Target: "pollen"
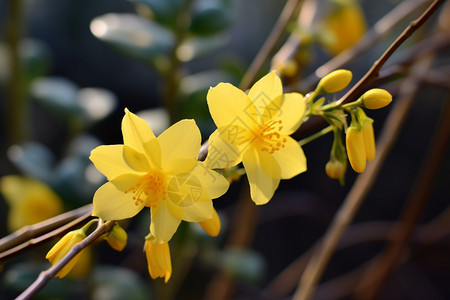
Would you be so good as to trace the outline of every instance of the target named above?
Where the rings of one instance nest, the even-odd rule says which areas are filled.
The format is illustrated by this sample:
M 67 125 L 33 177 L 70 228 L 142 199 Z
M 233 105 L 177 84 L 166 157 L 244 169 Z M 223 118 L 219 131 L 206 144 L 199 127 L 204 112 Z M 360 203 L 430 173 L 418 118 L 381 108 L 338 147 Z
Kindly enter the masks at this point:
M 287 139 L 280 134 L 280 132 L 283 128 L 281 120 L 271 120 L 266 123 L 260 126 L 253 132 L 254 136 L 253 142 L 257 144 L 261 151 L 267 152 L 271 154 L 285 147 L 285 142 L 286 144 Z
M 167 187 L 166 180 L 164 175 L 158 172 L 150 172 L 145 175 L 137 179 L 133 185 L 124 192 L 127 193 L 133 193 L 133 199 L 135 202 L 136 207 L 145 202 L 145 206 L 150 207 L 155 207 L 159 200 L 165 199 L 167 195 Z

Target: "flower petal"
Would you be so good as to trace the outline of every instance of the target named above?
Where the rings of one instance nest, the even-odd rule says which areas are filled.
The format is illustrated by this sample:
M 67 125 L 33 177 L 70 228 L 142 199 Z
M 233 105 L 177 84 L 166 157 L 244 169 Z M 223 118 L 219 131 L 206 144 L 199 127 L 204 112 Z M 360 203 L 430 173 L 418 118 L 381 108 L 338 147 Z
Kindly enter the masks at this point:
M 106 220 L 119 220 L 133 217 L 144 207 L 144 203 L 138 203 L 137 202 L 138 206 L 133 199 L 133 193 L 124 193 L 115 187 L 112 183 L 108 182 L 99 188 L 95 193 L 93 201 L 94 207 L 92 215 L 100 217 Z
M 226 126 L 220 126 L 217 130 L 220 134 L 220 136 L 226 143 L 231 144 L 238 150 L 238 153 L 242 154 L 249 146 L 252 141 L 255 137 L 253 131 L 255 130 L 248 128 L 249 129 L 236 125 L 230 125 Z
M 110 145 L 106 146 L 100 146 L 96 148 L 91 151 L 90 159 L 94 164 L 97 169 L 102 173 L 110 180 L 122 174 L 127 173 L 132 173 L 136 171 L 129 165 L 128 165 L 124 158 L 123 153 L 124 145 Z
M 282 128 L 280 132 L 285 135 L 289 135 L 295 132 L 299 128 L 302 123 L 304 114 L 306 109 L 306 104 L 302 95 L 298 93 L 287 93 L 274 98 L 268 105 L 266 109 L 263 114 L 263 122 L 267 119 L 278 120 L 282 120 Z
M 201 144 L 201 134 L 194 120 L 181 120 L 167 129 L 157 138 L 160 144 L 162 156 L 161 167 L 167 172 L 171 174 L 177 174 L 186 173 L 192 170 L 196 165 Z
M 191 222 L 197 222 L 212 218 L 213 210 L 211 198 L 207 193 L 207 190 L 202 185 L 199 179 L 191 171 L 191 173 L 175 176 L 169 182 L 167 191 L 169 208 L 176 218 Z
M 254 105 L 248 96 L 241 90 L 228 83 L 219 83 L 216 87 L 210 88 L 207 95 L 207 101 L 210 113 L 217 127 L 233 124 L 239 125 L 246 124 L 247 127 L 253 127 L 257 118 L 257 113 Z
M 208 168 L 213 169 L 219 169 L 228 168 L 238 164 L 242 160 L 238 148 L 226 141 L 221 135 L 217 129 L 210 135 L 208 142 L 208 154 L 204 162 Z
M 176 218 L 174 214 L 171 211 L 168 203 L 165 199 L 161 201 L 159 201 L 157 206 L 151 208 L 151 221 L 150 230 L 151 234 L 155 237 L 155 243 L 161 243 L 168 242 L 176 231 L 181 221 L 181 219 Z
M 227 191 L 229 187 L 229 182 L 225 178 L 225 177 L 214 171 L 208 168 L 206 164 L 202 162 L 198 162 L 191 174 L 196 177 L 199 181 L 202 187 L 206 192 L 210 199 L 214 199 L 219 197 L 223 195 Z
M 280 181 L 278 165 L 273 158 L 269 158 L 265 155 L 261 157 L 261 153 L 255 149 L 250 149 L 244 153 L 243 161 L 244 167 L 246 171 L 250 186 L 251 198 L 257 205 L 266 204 L 272 197 Z M 270 171 L 267 174 L 266 171 Z
M 272 156 L 277 162 L 279 165 L 282 179 L 289 179 L 307 170 L 306 158 L 302 149 L 297 141 L 286 135 L 285 147 L 273 153 Z
M 142 153 L 146 153 L 143 145 L 151 140 L 156 138 L 152 131 L 150 127 L 145 121 L 129 111 L 128 109 L 125 109 L 125 115 L 122 121 L 122 132 L 125 146 L 127 145 Z
M 126 145 L 124 145 L 123 150 L 123 156 L 127 164 L 135 170 L 138 171 L 142 172 L 147 171 L 150 169 L 150 165 L 148 160 L 145 154 L 141 153 Z
M 130 173 L 126 174 L 123 174 L 118 176 L 111 180 L 110 181 L 117 189 L 123 192 L 131 187 L 136 184 L 136 183 L 139 179 L 140 178 L 146 174 L 147 173 Z
M 258 112 L 262 113 L 266 107 L 269 102 L 275 98 L 283 93 L 282 84 L 280 79 L 274 70 L 263 77 L 255 83 L 249 91 L 248 95 L 254 104 Z

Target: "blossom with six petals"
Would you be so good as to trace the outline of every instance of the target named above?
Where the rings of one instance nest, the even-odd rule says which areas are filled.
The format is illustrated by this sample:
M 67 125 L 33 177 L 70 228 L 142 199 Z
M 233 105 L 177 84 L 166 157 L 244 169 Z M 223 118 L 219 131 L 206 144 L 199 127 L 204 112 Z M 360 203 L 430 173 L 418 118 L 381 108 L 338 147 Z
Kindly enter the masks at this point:
M 298 93 L 289 93 L 283 94 L 281 80 L 273 71 L 262 78 L 254 84 L 247 95 L 242 91 L 228 83 L 220 83 L 208 91 L 207 100 L 211 115 L 218 128 L 210 137 L 209 142 L 208 155 L 205 161 L 209 168 L 228 168 L 242 162 L 246 171 L 250 186 L 252 200 L 257 204 L 265 204 L 271 199 L 281 179 L 289 179 L 301 173 L 306 171 L 306 159 L 302 149 L 296 141 L 289 136 L 298 129 L 301 124 L 306 107 L 303 96 Z
M 90 158 L 98 170 L 104 174 L 109 181 L 99 188 L 95 194 L 93 202 L 94 206 L 93 215 L 108 220 L 118 220 L 132 217 L 145 207 L 151 207 L 151 219 L 150 232 L 155 238 L 154 243 L 164 243 L 169 241 L 182 220 L 190 222 L 198 222 L 213 218 L 213 207 L 211 199 L 219 197 L 228 189 L 229 183 L 224 177 L 206 167 L 204 163 L 197 160 L 200 147 L 201 137 L 200 132 L 194 120 L 183 120 L 173 125 L 156 138 L 146 122 L 126 109 L 122 123 L 122 129 L 124 144 L 120 145 L 99 146 L 91 152 Z

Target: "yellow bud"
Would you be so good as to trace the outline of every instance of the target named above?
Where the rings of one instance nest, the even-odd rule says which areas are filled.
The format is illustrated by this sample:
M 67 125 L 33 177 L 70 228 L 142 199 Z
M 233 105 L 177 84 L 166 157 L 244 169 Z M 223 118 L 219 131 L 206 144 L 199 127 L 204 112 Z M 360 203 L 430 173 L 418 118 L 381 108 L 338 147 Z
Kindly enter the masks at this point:
M 362 101 L 364 107 L 370 109 L 378 109 L 386 106 L 390 104 L 392 100 L 392 97 L 390 93 L 383 89 L 381 89 L 375 88 L 368 91 L 361 97 Z
M 84 248 L 81 252 L 79 257 L 76 263 L 72 269 L 68 274 L 67 277 L 75 279 L 80 278 L 78 279 L 86 278 L 89 274 L 92 268 L 92 249 L 88 248 Z
M 172 267 L 171 262 L 170 251 L 168 243 L 163 243 L 159 244 L 153 242 L 153 239 L 146 239 L 144 247 L 144 252 L 145 252 L 148 264 L 148 269 L 150 276 L 154 279 L 159 278 L 157 277 L 165 278 L 165 283 L 167 283 L 171 276 L 172 272 Z
M 337 160 L 330 160 L 326 165 L 325 169 L 328 176 L 333 179 L 338 179 L 342 177 L 345 172 L 345 168 L 341 162 Z
M 327 93 L 334 93 L 339 91 L 343 89 L 349 84 L 352 79 L 352 75 L 351 71 L 342 69 L 339 69 L 334 71 L 323 77 L 320 81 L 318 85 L 318 89 L 321 90 L 325 91 Z
M 373 160 L 376 154 L 376 150 L 374 132 L 372 123 L 372 119 L 367 118 L 363 121 L 362 128 L 362 132 L 364 143 L 365 152 L 366 158 L 369 161 Z
M 221 224 L 220 219 L 215 209 L 214 209 L 212 218 L 202 222 L 198 222 L 201 226 L 210 236 L 215 237 L 219 234 L 221 228 Z
M 115 250 L 118 251 L 122 251 L 125 247 L 127 243 L 127 234 L 125 230 L 117 223 L 116 222 L 108 236 L 106 238 L 107 243 Z
M 72 248 L 76 244 L 82 241 L 86 236 L 84 229 L 79 229 L 69 232 L 58 241 L 50 250 L 47 254 L 46 257 L 50 262 L 53 265 L 57 264 Z M 71 270 L 74 267 L 82 252 L 79 252 L 75 257 L 71 259 L 69 263 L 64 266 L 55 276 L 61 278 L 65 277 Z
M 348 128 L 346 136 L 346 141 L 347 153 L 349 161 L 354 171 L 360 173 L 364 171 L 366 166 L 366 157 L 363 137 L 362 130 L 359 130 L 356 126 L 352 126 Z

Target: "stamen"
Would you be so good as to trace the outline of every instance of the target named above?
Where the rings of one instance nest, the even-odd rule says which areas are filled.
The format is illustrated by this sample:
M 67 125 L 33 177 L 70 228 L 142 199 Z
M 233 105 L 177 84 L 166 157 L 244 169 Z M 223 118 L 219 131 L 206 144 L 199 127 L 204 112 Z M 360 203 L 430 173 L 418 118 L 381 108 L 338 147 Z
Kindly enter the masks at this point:
M 135 205 L 138 206 L 145 202 L 145 206 L 150 207 L 155 207 L 158 201 L 166 198 L 167 192 L 167 185 L 165 179 L 163 175 L 157 172 L 151 172 L 137 179 L 133 185 L 129 188 L 124 191 L 126 193 L 130 192 L 134 194 L 132 198 L 135 200 Z
M 260 147 L 261 151 L 267 152 L 271 154 L 285 147 L 285 144 L 287 140 L 286 138 L 282 138 L 282 136 L 279 132 L 283 129 L 282 122 L 281 120 L 271 120 L 264 124 L 258 127 L 254 132 L 255 137 L 254 142 L 258 143 Z

